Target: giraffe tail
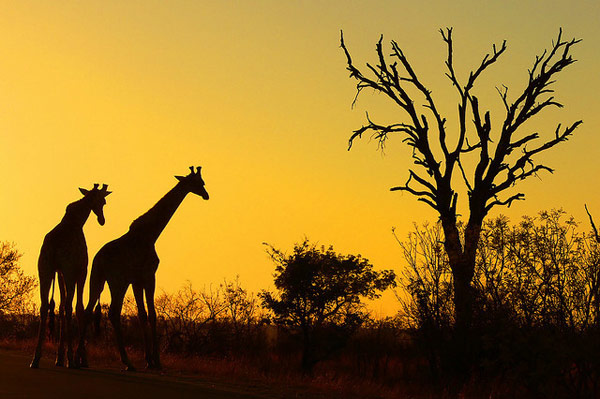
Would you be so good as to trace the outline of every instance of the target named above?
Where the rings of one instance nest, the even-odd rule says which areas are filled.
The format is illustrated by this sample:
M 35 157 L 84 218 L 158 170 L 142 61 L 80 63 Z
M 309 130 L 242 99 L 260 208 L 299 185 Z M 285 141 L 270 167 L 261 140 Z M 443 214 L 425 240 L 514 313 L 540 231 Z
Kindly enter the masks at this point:
M 98 303 L 94 311 L 94 331 L 96 336 L 100 335 L 101 329 L 102 308 L 101 307 L 100 301 L 98 301 Z
M 48 314 L 48 325 L 49 335 L 50 339 L 54 341 L 55 339 L 55 309 L 54 292 L 55 280 L 55 276 L 53 276 L 52 280 L 52 284 L 51 299 L 49 303 Z

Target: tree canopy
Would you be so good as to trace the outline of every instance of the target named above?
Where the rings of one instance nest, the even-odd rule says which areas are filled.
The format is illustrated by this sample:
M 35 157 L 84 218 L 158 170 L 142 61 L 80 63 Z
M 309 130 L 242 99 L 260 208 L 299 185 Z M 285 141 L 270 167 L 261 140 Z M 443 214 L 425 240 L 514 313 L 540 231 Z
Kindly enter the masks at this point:
M 274 281 L 278 294 L 263 290 L 260 295 L 264 306 L 273 312 L 276 323 L 285 326 L 299 328 L 302 333 L 304 345 L 303 368 L 310 369 L 317 359 L 313 352 L 315 332 L 326 326 L 342 327 L 348 334 L 354 331 L 362 322 L 365 316 L 361 299 L 377 299 L 382 291 L 395 285 L 395 273 L 391 270 L 375 271 L 369 261 L 361 256 L 337 254 L 332 247 L 316 246 L 306 239 L 301 243 L 295 244 L 292 254 L 288 255 L 272 246 L 268 246 L 268 252 L 276 265 Z

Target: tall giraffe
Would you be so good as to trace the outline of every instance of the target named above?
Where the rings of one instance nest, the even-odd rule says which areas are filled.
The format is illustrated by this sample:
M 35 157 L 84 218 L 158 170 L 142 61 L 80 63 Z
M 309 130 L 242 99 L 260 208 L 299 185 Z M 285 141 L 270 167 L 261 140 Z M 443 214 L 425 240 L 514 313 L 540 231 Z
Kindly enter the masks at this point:
M 77 299 L 76 312 L 79 325 L 83 323 L 83 289 L 87 273 L 88 257 L 83 227 L 92 211 L 96 214 L 98 222 L 101 226 L 105 224 L 103 208 L 106 203 L 105 197 L 112 192 L 107 191 L 108 186 L 104 184 L 102 188 L 98 189 L 99 184 L 94 184 L 93 190 L 79 189 L 84 197 L 68 205 L 65 214 L 60 223 L 45 236 L 41 249 L 38 264 L 41 297 L 40 320 L 37 345 L 30 367 L 38 369 L 42 351 L 42 346 L 45 338 L 46 322 L 49 307 L 48 296 L 50 287 L 57 276 L 60 293 L 60 341 L 56 361 L 56 366 L 64 366 L 64 360 L 65 342 L 67 345 L 67 367 L 73 367 L 72 332 L 72 305 L 75 289 L 77 289 Z
M 190 167 L 191 173 L 186 176 L 176 176 L 178 183 L 148 211 L 131 224 L 128 232 L 119 238 L 104 245 L 94 258 L 91 272 L 89 301 L 85 310 L 84 323 L 75 361 L 82 367 L 87 367 L 85 344 L 86 328 L 107 281 L 111 295 L 111 303 L 109 311 L 109 319 L 113 325 L 121 360 L 129 371 L 135 370 L 128 357 L 124 345 L 120 322 L 120 318 L 124 297 L 129 286 L 132 285 L 138 311 L 138 317 L 142 326 L 147 368 L 161 368 L 156 330 L 156 313 L 154 305 L 155 275 L 159 262 L 155 247 L 155 243 L 182 201 L 189 192 L 198 195 L 205 200 L 210 199 L 200 172 L 201 167 L 194 168 Z M 147 313 L 144 304 L 144 292 L 147 306 Z

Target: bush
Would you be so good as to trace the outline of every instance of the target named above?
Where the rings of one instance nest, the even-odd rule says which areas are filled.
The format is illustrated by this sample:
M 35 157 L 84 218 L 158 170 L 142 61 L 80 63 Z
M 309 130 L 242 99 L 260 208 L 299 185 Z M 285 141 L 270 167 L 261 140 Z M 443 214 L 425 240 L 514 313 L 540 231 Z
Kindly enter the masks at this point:
M 591 343 L 599 332 L 600 266 L 600 248 L 594 236 L 581 232 L 576 222 L 561 210 L 543 211 L 536 217 L 524 217 L 519 224 L 510 225 L 508 219 L 502 216 L 485 223 L 480 240 L 472 289 L 476 299 L 472 346 L 476 361 L 471 375 L 491 384 L 509 381 L 515 386 L 525 387 L 530 393 L 542 395 L 550 393 L 563 396 L 599 394 L 596 380 L 600 375 L 600 347 Z M 456 357 L 449 338 L 453 312 L 452 277 L 446 256 L 441 246 L 443 237 L 440 225 L 425 225 L 410 233 L 406 242 L 399 241 L 409 266 L 399 282 L 404 291 L 398 294 L 404 323 L 413 328 L 415 341 L 429 361 L 432 379 L 450 374 Z
M 375 271 L 367 259 L 358 256 L 336 254 L 332 248 L 318 247 L 305 239 L 301 244 L 295 244 L 292 255 L 287 255 L 269 245 L 268 252 L 276 266 L 274 280 L 278 293 L 274 294 L 264 290 L 260 294 L 264 307 L 273 312 L 277 324 L 296 331 L 300 334 L 303 347 L 302 354 L 302 369 L 307 373 L 311 371 L 315 364 L 342 348 L 350 336 L 365 320 L 367 315 L 360 298 L 373 299 L 379 297 L 380 293 L 389 287 L 395 285 L 395 274 L 392 270 Z

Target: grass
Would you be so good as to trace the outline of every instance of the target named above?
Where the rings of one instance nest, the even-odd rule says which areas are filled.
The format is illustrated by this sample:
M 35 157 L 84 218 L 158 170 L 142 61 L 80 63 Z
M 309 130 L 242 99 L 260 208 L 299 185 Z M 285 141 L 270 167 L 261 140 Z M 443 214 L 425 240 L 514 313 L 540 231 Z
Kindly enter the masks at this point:
M 327 364 L 320 365 L 312 377 L 303 376 L 297 369 L 297 363 L 288 361 L 291 359 L 264 358 L 257 361 L 249 359 L 190 356 L 166 353 L 161 355 L 163 370 L 159 371 L 144 370 L 144 353 L 137 348 L 129 347 L 128 352 L 131 360 L 141 373 L 152 373 L 187 380 L 201 381 L 221 387 L 235 387 L 235 390 L 249 392 L 268 394 L 269 397 L 293 398 L 379 398 L 384 399 L 391 398 L 414 397 L 396 387 L 387 387 L 366 378 L 358 378 L 328 368 Z M 90 343 L 87 348 L 91 368 L 123 369 L 115 346 Z M 36 339 L 13 340 L 15 339 L 0 339 L 0 349 L 13 350 L 32 355 L 35 349 Z M 45 359 L 54 359 L 57 349 L 57 343 L 47 341 L 44 346 L 43 355 Z

